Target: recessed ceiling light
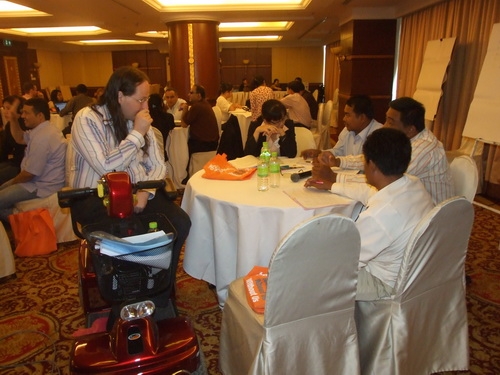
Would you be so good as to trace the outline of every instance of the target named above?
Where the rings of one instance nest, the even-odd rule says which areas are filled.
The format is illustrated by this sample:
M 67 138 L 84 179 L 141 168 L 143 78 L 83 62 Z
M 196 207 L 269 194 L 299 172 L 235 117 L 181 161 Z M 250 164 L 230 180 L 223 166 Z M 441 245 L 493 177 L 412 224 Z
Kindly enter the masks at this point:
M 0 17 L 21 17 L 44 16 L 50 16 L 50 14 L 36 10 L 31 8 L 7 1 L 0 1 Z
M 284 21 L 277 21 L 275 22 L 224 22 L 220 23 L 219 27 L 219 31 L 223 32 L 242 31 L 246 30 L 253 31 L 257 30 L 266 31 L 285 31 L 290 29 L 294 22 Z
M 142 0 L 157 10 L 163 12 L 208 11 L 226 11 L 230 8 L 232 11 L 255 10 L 303 10 L 308 6 L 311 0 L 215 0 L 211 1 L 203 0 Z
M 234 36 L 220 37 L 219 40 L 221 42 L 246 42 L 265 41 L 278 41 L 282 39 L 282 36 L 276 35 L 268 35 L 266 36 Z
M 61 36 L 66 35 L 97 35 L 109 32 L 109 30 L 102 29 L 98 27 L 94 26 L 74 26 L 70 27 L 48 27 L 26 28 L 20 28 L 0 29 L 0 32 L 5 33 L 24 36 L 52 36 L 57 35 Z
M 144 37 L 163 38 L 168 38 L 168 31 L 149 31 L 145 32 L 141 32 L 134 34 L 137 36 Z
M 151 42 L 142 40 L 135 40 L 113 39 L 109 39 L 107 40 L 92 40 L 70 41 L 64 41 L 65 43 L 81 45 L 128 45 L 147 44 L 151 44 Z

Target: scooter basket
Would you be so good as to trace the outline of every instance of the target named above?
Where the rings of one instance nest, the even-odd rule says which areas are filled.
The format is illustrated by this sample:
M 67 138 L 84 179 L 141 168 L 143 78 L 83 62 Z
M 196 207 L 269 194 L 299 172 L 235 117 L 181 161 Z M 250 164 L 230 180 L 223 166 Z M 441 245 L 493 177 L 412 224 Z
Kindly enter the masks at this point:
M 153 215 L 140 215 L 125 219 L 108 219 L 102 222 L 85 226 L 82 231 L 87 240 L 100 293 L 105 300 L 111 302 L 119 302 L 137 297 L 146 297 L 154 295 L 168 288 L 172 254 L 173 240 L 167 245 L 116 257 L 105 255 L 100 253 L 97 241 L 90 234 L 95 231 L 104 231 L 118 237 L 123 237 L 147 233 L 149 221 L 157 221 L 159 229 L 167 233 L 173 232 L 175 237 L 175 229 L 164 215 L 155 214 Z

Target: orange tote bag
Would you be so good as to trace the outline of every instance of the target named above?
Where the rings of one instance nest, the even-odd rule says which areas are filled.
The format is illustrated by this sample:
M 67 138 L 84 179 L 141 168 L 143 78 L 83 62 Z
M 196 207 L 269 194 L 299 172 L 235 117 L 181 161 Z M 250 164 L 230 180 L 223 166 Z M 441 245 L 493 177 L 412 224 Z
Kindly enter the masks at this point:
M 14 253 L 20 257 L 24 257 L 49 254 L 57 250 L 57 239 L 53 222 L 49 212 L 45 207 L 18 213 L 9 216 L 9 220 L 14 236 L 16 248 Z

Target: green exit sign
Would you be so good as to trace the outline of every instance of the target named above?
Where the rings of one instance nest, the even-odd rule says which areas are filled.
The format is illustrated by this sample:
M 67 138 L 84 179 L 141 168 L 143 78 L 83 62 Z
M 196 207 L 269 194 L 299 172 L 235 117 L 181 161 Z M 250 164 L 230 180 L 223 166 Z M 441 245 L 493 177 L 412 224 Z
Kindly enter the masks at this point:
M 12 41 L 10 40 L 4 39 L 3 41 L 3 45 L 8 47 L 12 46 Z

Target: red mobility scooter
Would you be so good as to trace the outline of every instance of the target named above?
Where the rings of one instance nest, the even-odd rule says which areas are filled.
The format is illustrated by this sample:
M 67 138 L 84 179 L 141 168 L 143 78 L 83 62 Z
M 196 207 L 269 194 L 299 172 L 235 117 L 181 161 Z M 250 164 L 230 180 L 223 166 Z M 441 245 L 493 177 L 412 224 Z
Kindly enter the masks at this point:
M 82 336 L 75 340 L 72 351 L 70 369 L 72 374 L 151 374 L 190 374 L 199 375 L 207 374 L 202 352 L 192 326 L 187 318 L 178 316 L 174 301 L 170 297 L 169 272 L 175 272 L 171 268 L 171 254 L 175 230 L 164 215 L 133 215 L 133 192 L 139 189 L 165 188 L 166 181 L 151 181 L 132 184 L 126 172 L 112 172 L 103 176 L 96 189 L 87 188 L 59 191 L 58 196 L 60 206 L 72 208 L 73 200 L 95 195 L 102 198 L 108 212 L 106 220 L 79 229 L 78 224 L 73 222 L 74 233 L 82 239 L 79 256 L 80 268 L 80 289 L 87 327 L 98 317 L 109 317 L 106 331 Z M 129 251 L 126 255 L 112 256 L 104 254 L 104 245 L 111 243 L 121 248 L 123 237 L 137 236 L 148 232 L 150 222 L 156 222 L 165 235 L 161 234 L 163 241 L 160 246 L 147 246 L 148 250 L 142 250 L 144 243 L 134 245 L 139 251 Z M 124 246 L 130 248 L 130 244 Z

